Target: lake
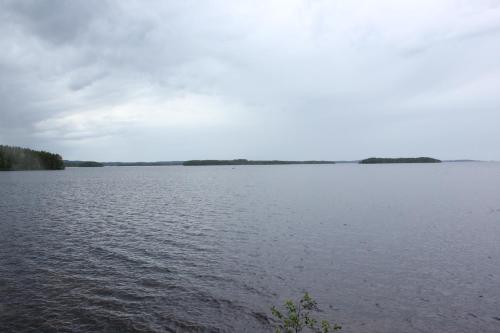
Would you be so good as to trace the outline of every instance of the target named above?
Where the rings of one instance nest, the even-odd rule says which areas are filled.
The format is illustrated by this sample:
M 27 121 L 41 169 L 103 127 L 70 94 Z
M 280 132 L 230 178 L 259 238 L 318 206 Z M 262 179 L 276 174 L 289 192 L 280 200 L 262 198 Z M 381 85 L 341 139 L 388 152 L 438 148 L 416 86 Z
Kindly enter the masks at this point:
M 321 310 L 316 317 L 341 324 L 347 332 L 500 332 L 500 163 L 443 163 L 435 164 L 359 165 L 355 164 L 256 166 L 70 168 L 64 171 L 0 172 L 0 332 L 271 332 L 269 320 L 271 305 L 281 305 L 286 298 L 298 299 L 306 290 L 316 299 Z

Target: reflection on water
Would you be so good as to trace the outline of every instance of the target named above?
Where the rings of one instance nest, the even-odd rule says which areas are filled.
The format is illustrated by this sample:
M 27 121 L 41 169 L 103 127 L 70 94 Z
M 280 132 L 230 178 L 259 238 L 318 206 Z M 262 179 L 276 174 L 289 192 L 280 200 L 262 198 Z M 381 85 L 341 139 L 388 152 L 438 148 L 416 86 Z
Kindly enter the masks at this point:
M 250 332 L 269 331 L 269 308 L 289 297 L 298 297 L 306 289 L 317 299 L 322 310 L 320 316 L 343 324 L 345 332 L 500 332 L 500 165 L 495 163 L 444 163 L 437 165 L 322 165 L 207 167 L 114 167 L 46 172 L 20 172 L 0 173 L 0 332 Z

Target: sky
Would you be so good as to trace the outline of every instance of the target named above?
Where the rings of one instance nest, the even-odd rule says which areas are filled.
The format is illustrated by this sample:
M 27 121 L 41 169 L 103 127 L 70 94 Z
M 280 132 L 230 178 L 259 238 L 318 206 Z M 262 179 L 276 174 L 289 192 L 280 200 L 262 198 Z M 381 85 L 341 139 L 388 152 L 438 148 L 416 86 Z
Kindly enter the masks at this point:
M 71 160 L 126 161 L 154 161 L 200 159 L 226 159 L 351 160 L 374 156 L 395 157 L 428 156 L 445 159 L 469 159 L 500 160 L 500 0 L 408 0 L 404 1 L 314 0 L 249 1 L 229 0 L 138 1 L 130 0 L 0 0 L 0 143 L 56 152 Z

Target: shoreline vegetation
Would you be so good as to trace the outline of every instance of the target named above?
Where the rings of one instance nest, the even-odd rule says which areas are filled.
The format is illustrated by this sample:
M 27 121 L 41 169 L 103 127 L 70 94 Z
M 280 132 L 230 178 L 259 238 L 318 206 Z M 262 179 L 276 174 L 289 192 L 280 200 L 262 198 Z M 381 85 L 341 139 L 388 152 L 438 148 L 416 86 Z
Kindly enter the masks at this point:
M 381 164 L 402 163 L 441 163 L 442 161 L 440 160 L 428 157 L 406 158 L 377 158 L 374 157 L 370 158 L 359 161 L 359 164 Z
M 228 165 L 279 165 L 302 164 L 335 164 L 335 161 L 293 161 L 271 160 L 257 160 L 237 159 L 232 160 L 192 160 L 186 161 L 181 165 L 188 166 L 205 166 Z
M 0 171 L 13 171 L 36 170 L 64 170 L 65 166 L 61 156 L 59 155 L 44 151 L 38 151 L 25 148 L 1 145 L 0 146 Z
M 91 161 L 66 161 L 65 159 L 64 163 L 66 167 L 104 167 L 104 164 L 99 162 Z

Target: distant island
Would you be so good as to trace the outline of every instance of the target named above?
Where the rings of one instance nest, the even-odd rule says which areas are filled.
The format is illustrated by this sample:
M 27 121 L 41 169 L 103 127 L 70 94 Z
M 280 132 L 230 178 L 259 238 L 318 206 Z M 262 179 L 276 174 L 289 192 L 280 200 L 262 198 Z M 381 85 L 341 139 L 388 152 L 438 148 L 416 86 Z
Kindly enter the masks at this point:
M 204 166 L 227 165 L 278 165 L 301 164 L 336 164 L 332 161 L 292 161 L 270 160 L 258 160 L 236 159 L 231 160 L 191 160 L 183 162 L 182 165 L 187 166 Z
M 44 151 L 37 151 L 25 148 L 0 145 L 0 171 L 10 171 L 33 170 L 63 170 L 65 166 L 61 156 L 57 154 L 51 153 Z
M 442 162 L 440 160 L 428 157 L 406 158 L 377 158 L 371 157 L 373 158 L 369 158 L 359 161 L 360 164 L 376 164 L 397 163 L 438 163 Z
M 66 167 L 103 167 L 104 165 L 103 163 L 92 161 L 69 161 L 65 160 L 64 163 Z

